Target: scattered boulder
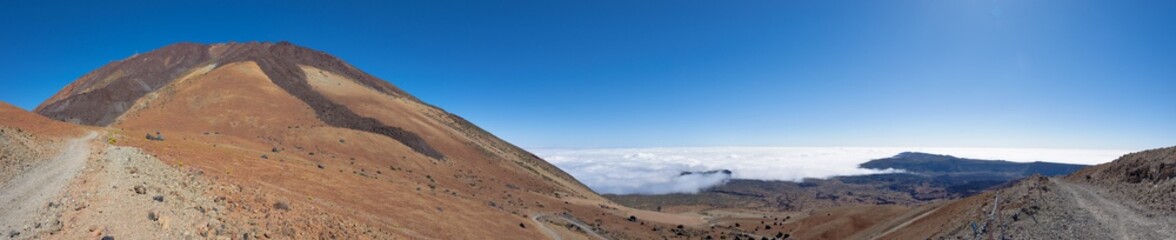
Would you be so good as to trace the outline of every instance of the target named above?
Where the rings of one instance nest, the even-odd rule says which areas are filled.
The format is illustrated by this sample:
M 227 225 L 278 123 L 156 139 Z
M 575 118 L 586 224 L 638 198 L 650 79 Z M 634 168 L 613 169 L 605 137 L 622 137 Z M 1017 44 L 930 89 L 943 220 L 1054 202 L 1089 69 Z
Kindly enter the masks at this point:
M 163 135 L 159 132 L 156 132 L 155 136 L 149 133 L 146 135 L 146 139 L 148 140 L 157 141 L 164 141 L 165 139 Z
M 164 200 L 164 196 L 160 195 L 155 195 L 152 199 L 158 202 L 163 202 Z

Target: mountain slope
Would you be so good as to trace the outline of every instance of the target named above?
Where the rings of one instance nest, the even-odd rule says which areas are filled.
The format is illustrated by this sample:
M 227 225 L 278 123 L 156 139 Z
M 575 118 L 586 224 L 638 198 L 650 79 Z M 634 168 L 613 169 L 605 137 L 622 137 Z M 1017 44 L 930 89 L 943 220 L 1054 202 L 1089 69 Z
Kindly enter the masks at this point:
M 172 167 L 196 171 L 198 176 L 226 189 L 213 188 L 207 192 L 238 207 L 226 209 L 229 219 L 242 223 L 269 218 L 273 203 L 256 199 L 278 199 L 291 207 L 288 214 L 309 216 L 310 222 L 283 218 L 256 230 L 234 229 L 256 235 L 264 231 L 287 232 L 286 236 L 448 238 L 542 238 L 543 232 L 526 224 L 534 221 L 526 216 L 567 212 L 585 222 L 609 214 L 625 214 L 619 209 L 598 207 L 611 204 L 567 174 L 535 156 L 500 139 L 457 116 L 423 102 L 384 81 L 371 76 L 327 54 L 285 43 L 176 44 L 112 63 L 80 78 L 36 109 L 38 114 L 66 121 L 106 128 L 105 138 L 121 146 L 139 148 Z M 642 236 L 643 232 L 607 231 L 630 223 L 618 217 L 602 220 L 596 232 L 619 236 Z M 160 133 L 164 141 L 147 140 L 142 136 Z M 298 234 L 282 230 L 284 226 L 300 226 Z
M 48 117 L 98 126 L 116 125 L 124 116 L 152 105 L 150 101 L 177 89 L 168 87 L 174 83 L 204 76 L 212 71 L 239 63 L 254 64 L 248 67 L 260 69 L 264 78 L 311 109 L 318 121 L 332 127 L 374 133 L 394 139 L 418 153 L 434 159 L 445 159 L 444 155 L 416 132 L 404 128 L 428 127 L 433 128 L 451 128 L 455 131 L 473 132 L 472 140 L 494 146 L 498 151 L 514 153 L 511 157 L 541 169 L 548 175 L 565 180 L 572 180 L 567 174 L 519 149 L 484 132 L 479 128 L 453 115 L 426 104 L 386 82 L 366 74 L 328 54 L 282 42 L 277 44 L 263 43 L 222 44 L 208 45 L 186 43 L 176 44 L 110 64 L 83 77 L 38 107 L 35 111 Z M 397 107 L 416 107 L 416 114 L 432 114 L 416 118 L 414 122 L 385 123 L 402 119 L 404 116 L 389 116 L 379 119 L 358 114 L 352 109 L 356 106 L 335 101 L 312 87 L 308 78 L 308 69 L 317 70 L 317 74 L 331 74 L 344 82 L 357 84 L 372 91 L 362 98 L 410 102 Z M 234 87 L 237 78 L 221 84 Z M 208 94 L 224 95 L 211 88 Z M 571 184 L 573 188 L 584 190 L 583 185 Z M 248 96 L 252 93 L 242 93 L 234 96 Z M 213 112 L 204 112 L 203 115 L 218 115 Z M 282 110 L 281 114 L 291 113 Z

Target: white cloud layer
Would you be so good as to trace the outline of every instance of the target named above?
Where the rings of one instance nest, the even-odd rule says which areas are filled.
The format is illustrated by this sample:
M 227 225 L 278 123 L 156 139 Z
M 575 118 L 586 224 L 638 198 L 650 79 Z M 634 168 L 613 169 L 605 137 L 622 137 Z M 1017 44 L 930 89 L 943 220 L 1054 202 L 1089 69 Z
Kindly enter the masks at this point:
M 723 183 L 727 179 L 721 174 L 705 176 L 699 175 L 678 176 L 684 171 L 701 171 L 725 169 L 733 171 L 732 178 L 745 179 L 799 181 L 805 178 L 827 178 L 833 176 L 871 174 L 881 171 L 857 168 L 858 164 L 874 159 L 889 157 L 905 151 L 911 151 L 951 155 L 959 157 L 979 159 L 996 159 L 1023 162 L 1041 161 L 1069 163 L 1096 164 L 1111 161 L 1130 151 L 1112 150 L 1099 150 L 988 148 L 847 148 L 835 147 L 813 148 L 753 147 L 703 147 L 699 148 L 611 148 L 589 149 L 545 148 L 528 149 L 564 170 L 600 193 L 633 194 L 696 193 L 701 189 Z

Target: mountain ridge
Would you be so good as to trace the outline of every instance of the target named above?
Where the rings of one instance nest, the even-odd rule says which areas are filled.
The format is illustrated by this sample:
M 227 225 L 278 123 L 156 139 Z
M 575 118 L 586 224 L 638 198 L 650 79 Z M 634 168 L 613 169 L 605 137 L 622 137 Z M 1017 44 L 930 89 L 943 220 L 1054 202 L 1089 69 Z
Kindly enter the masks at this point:
M 1083 168 L 1088 165 L 1057 163 L 1037 161 L 1024 163 L 1001 160 L 989 160 L 962 158 L 946 155 L 915 152 L 903 152 L 892 157 L 872 160 L 858 165 L 862 168 L 879 170 L 890 169 L 899 169 L 915 173 L 937 175 L 953 173 L 982 173 L 1005 174 L 1023 177 L 1038 174 L 1049 176 L 1065 175 Z

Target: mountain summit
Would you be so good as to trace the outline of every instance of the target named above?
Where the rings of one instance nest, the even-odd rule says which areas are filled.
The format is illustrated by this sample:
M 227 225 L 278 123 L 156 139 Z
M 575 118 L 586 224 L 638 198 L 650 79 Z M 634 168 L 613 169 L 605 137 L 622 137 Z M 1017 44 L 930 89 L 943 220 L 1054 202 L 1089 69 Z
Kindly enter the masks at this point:
M 271 82 L 313 109 L 320 120 L 332 126 L 376 133 L 396 139 L 420 153 L 435 158 L 444 157 L 416 134 L 398 127 L 385 125 L 373 118 L 360 116 L 342 105 L 331 100 L 311 87 L 304 67 L 332 73 L 372 90 L 376 93 L 420 103 L 417 99 L 386 82 L 371 76 L 330 55 L 284 42 L 273 44 L 267 43 L 219 44 L 207 45 L 188 43 L 174 44 L 161 49 L 112 63 L 84 76 L 36 108 L 35 112 L 55 119 L 96 126 L 106 126 L 114 123 L 140 103 L 143 97 L 175 82 L 205 74 L 222 66 L 248 62 L 256 65 Z

